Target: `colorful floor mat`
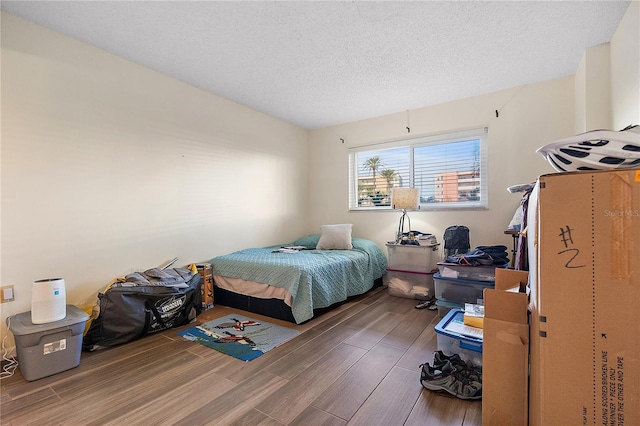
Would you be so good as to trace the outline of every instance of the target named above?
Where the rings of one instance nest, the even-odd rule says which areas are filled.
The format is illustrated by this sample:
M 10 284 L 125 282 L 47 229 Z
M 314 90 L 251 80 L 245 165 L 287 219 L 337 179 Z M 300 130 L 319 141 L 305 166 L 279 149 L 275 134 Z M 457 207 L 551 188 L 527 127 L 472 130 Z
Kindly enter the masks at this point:
M 298 335 L 299 331 L 262 321 L 258 321 L 241 315 L 231 314 L 182 331 L 177 334 L 184 338 L 214 349 L 218 351 L 245 361 L 250 361 Z

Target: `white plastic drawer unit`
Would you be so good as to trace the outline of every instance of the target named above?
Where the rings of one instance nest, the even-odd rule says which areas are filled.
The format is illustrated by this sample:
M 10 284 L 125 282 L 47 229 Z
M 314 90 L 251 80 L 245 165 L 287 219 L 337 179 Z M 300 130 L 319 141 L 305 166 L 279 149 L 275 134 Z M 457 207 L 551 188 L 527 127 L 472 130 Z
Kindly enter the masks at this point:
M 437 263 L 443 259 L 439 249 L 440 244 L 430 245 L 404 245 L 387 243 L 389 263 L 387 268 L 400 271 L 425 272 L 432 272 L 437 269 Z

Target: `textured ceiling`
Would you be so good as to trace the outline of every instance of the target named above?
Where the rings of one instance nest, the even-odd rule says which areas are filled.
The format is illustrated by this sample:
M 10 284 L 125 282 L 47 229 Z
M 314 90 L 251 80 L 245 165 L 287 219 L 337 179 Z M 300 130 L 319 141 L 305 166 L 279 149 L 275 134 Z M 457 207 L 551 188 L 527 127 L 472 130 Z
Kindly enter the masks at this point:
M 249 1 L 1 1 L 1 10 L 44 26 L 200 88 L 307 129 L 313 129 L 417 108 L 574 74 L 585 49 L 610 41 L 630 1 L 476 1 L 350 2 L 334 1 L 317 2 Z

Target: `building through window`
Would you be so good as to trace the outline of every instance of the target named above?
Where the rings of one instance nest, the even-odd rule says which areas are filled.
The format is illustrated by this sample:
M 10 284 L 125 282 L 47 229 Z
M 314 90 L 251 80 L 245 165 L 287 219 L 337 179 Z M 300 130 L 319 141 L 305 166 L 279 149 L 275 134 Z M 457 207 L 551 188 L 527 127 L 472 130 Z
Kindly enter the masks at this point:
M 349 206 L 351 210 L 364 209 L 391 209 L 391 192 L 394 187 L 414 187 L 420 190 L 420 209 L 427 210 L 463 208 L 486 208 L 488 204 L 487 175 L 487 151 L 486 146 L 487 128 L 434 136 L 426 136 L 387 142 L 350 149 L 349 153 L 350 175 L 350 193 Z

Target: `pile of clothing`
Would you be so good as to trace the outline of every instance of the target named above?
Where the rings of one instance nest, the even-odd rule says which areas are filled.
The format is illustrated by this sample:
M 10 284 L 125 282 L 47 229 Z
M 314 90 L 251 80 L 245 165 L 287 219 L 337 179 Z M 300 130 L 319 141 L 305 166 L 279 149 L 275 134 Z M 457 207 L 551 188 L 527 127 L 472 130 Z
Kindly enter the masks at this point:
M 444 262 L 470 266 L 491 265 L 502 266 L 509 263 L 509 260 L 506 246 L 502 245 L 494 245 L 490 246 L 479 246 L 466 253 L 447 256 Z

